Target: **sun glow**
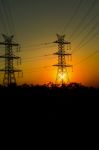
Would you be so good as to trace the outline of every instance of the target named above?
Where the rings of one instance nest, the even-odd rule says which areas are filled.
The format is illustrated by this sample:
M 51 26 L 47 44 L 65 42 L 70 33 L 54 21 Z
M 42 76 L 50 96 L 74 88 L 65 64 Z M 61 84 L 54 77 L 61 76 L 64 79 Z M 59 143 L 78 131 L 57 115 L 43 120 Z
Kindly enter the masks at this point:
M 64 80 L 66 78 L 66 74 L 64 73 L 60 73 L 59 76 L 61 80 Z

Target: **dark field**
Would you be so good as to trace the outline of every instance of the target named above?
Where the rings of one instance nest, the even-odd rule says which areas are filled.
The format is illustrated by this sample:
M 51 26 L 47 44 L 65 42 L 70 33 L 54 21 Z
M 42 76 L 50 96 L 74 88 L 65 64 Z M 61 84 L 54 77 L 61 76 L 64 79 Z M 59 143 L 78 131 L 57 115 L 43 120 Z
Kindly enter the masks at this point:
M 34 85 L 28 86 L 29 85 L 16 86 L 4 87 L 0 86 L 0 104 L 2 115 L 7 116 L 14 119 L 16 118 L 21 120 L 26 119 L 33 121 L 34 120 L 48 120 L 67 119 L 71 116 L 73 116 L 74 111 L 77 106 L 79 107 L 84 106 L 90 106 L 90 104 L 94 104 L 97 105 L 99 100 L 99 88 L 87 87 L 80 85 L 81 84 L 72 83 L 67 86 L 59 87 L 54 86 L 49 87 L 45 85 L 43 86 L 32 86 Z

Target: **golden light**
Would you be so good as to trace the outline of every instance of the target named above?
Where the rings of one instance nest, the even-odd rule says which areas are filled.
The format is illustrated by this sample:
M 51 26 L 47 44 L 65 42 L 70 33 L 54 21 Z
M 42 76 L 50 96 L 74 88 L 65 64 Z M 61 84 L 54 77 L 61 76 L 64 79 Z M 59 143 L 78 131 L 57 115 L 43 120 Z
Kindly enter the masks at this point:
M 60 73 L 62 74 L 59 74 L 60 79 L 62 80 L 66 78 L 66 74 L 64 73 Z

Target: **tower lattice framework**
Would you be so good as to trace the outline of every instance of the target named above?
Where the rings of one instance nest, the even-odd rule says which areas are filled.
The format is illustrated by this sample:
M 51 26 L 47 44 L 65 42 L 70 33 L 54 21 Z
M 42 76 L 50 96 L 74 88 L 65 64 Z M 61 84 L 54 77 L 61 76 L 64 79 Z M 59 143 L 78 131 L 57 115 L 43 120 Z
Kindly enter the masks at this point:
M 5 47 L 5 54 L 1 56 L 0 57 L 1 58 L 5 59 L 5 67 L 4 69 L 0 69 L 1 72 L 4 72 L 3 85 L 8 86 L 14 84 L 16 85 L 16 79 L 15 75 L 16 71 L 19 75 L 20 71 L 22 74 L 22 70 L 16 69 L 15 70 L 14 64 L 14 60 L 17 60 L 18 63 L 20 61 L 21 64 L 21 58 L 15 55 L 14 56 L 14 52 L 13 47 L 16 47 L 18 52 L 20 48 L 20 45 L 17 43 L 13 42 L 13 37 L 15 36 L 11 35 L 13 36 L 7 36 L 3 34 L 4 42 L 0 42 L 0 45 L 4 45 Z
M 57 41 L 53 42 L 58 44 L 58 52 L 54 53 L 54 54 L 58 56 L 58 63 L 53 66 L 56 66 L 57 68 L 56 83 L 56 84 L 63 85 L 67 83 L 68 81 L 69 83 L 69 77 L 67 69 L 68 68 L 73 66 L 66 63 L 69 61 L 67 61 L 67 57 L 71 57 L 71 54 L 68 52 L 71 48 L 71 43 L 67 41 L 64 40 L 65 36 L 66 35 L 61 35 L 57 34 Z M 65 50 L 65 45 L 67 46 L 66 51 Z

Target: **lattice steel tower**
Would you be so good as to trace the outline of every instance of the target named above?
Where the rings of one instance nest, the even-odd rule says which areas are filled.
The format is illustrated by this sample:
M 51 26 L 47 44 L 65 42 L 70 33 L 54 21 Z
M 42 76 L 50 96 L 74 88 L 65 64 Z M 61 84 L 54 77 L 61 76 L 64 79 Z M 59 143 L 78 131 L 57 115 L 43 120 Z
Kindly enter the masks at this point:
M 15 75 L 16 71 L 19 75 L 19 72 L 22 72 L 22 70 L 16 69 L 14 67 L 14 60 L 16 59 L 18 63 L 20 61 L 21 64 L 21 58 L 17 56 L 14 55 L 14 52 L 13 47 L 16 47 L 18 52 L 20 48 L 20 45 L 17 43 L 13 42 L 13 37 L 15 36 L 11 35 L 13 36 L 7 36 L 3 34 L 4 42 L 0 42 L 0 45 L 4 45 L 5 47 L 5 54 L 1 56 L 0 57 L 0 58 L 4 58 L 5 60 L 5 67 L 4 69 L 0 69 L 0 71 L 4 72 L 4 76 L 3 83 L 6 87 L 7 86 L 14 84 L 16 85 L 16 80 Z
M 52 65 L 58 67 L 57 72 L 56 80 L 56 84 L 61 85 L 62 85 L 62 86 L 68 82 L 69 82 L 69 77 L 67 69 L 68 67 L 72 67 L 73 66 L 66 63 L 68 62 L 66 57 L 71 57 L 71 54 L 67 52 L 69 51 L 71 46 L 70 47 L 71 43 L 69 42 L 64 40 L 65 36 L 66 35 L 62 35 L 62 36 L 58 34 L 57 35 L 57 41 L 53 42 L 58 44 L 58 52 L 54 53 L 54 55 L 58 55 L 58 64 Z M 67 45 L 67 48 L 65 52 L 65 49 L 65 45 Z

